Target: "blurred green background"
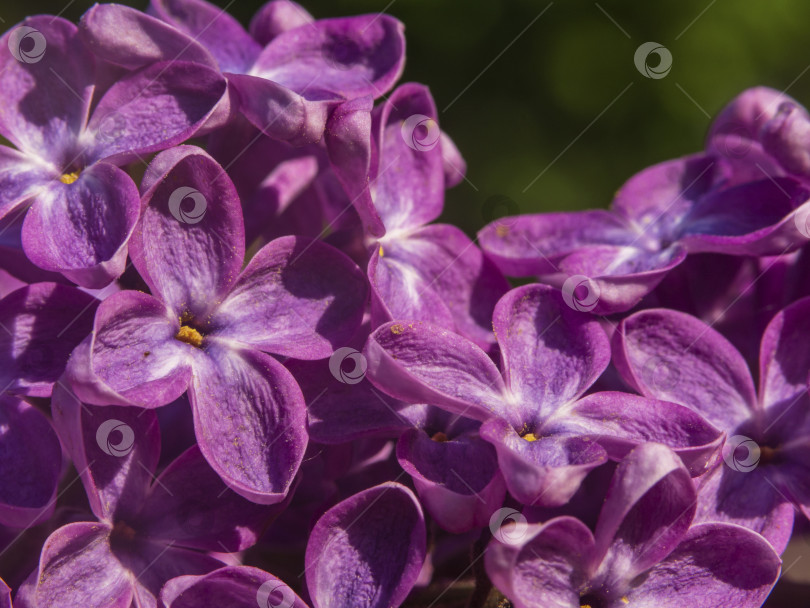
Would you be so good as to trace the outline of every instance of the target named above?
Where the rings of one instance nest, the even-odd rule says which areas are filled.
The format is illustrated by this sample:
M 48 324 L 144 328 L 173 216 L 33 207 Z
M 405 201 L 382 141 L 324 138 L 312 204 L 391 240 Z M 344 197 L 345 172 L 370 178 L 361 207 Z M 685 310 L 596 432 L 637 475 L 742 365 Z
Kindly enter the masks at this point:
M 473 232 L 504 210 L 526 212 L 581 209 L 607 205 L 616 189 L 635 172 L 652 163 L 701 149 L 710 117 L 742 89 L 762 84 L 785 90 L 802 102 L 810 99 L 810 47 L 806 33 L 810 15 L 810 3 L 800 0 L 687 0 L 660 2 L 509 0 L 471 2 L 443 0 L 301 0 L 316 18 L 384 11 L 406 23 L 408 58 L 404 80 L 422 81 L 431 87 L 439 109 L 442 128 L 454 138 L 469 164 L 468 180 L 448 193 L 444 219 Z M 33 0 L 0 7 L 3 30 L 32 13 L 60 13 L 75 21 L 91 3 L 86 0 Z M 672 52 L 672 70 L 662 79 L 647 79 L 636 70 L 633 60 L 635 50 L 646 41 L 656 41 Z M 215 0 L 246 24 L 260 4 L 260 0 Z M 134 7 L 145 8 L 147 0 L 128 0 Z

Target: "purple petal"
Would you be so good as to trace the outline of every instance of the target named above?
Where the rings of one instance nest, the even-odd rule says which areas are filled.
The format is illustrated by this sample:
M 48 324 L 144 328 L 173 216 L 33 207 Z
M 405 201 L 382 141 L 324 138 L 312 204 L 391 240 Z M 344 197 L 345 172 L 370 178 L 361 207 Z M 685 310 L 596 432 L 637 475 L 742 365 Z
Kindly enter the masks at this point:
M 95 108 L 86 129 L 86 136 L 92 146 L 88 156 L 95 160 L 105 159 L 118 164 L 138 159 L 143 155 L 167 149 L 188 139 L 205 123 L 226 93 L 226 81 L 219 73 L 203 65 L 182 61 L 171 61 L 152 64 L 117 81 L 104 95 Z
M 397 88 L 390 97 L 374 114 L 373 132 L 378 141 L 377 162 L 373 169 L 371 189 L 375 207 L 388 231 L 413 228 L 432 222 L 441 214 L 444 200 L 444 178 L 438 114 L 432 96 L 425 86 L 414 84 L 406 84 Z
M 593 549 L 594 539 L 589 529 L 579 520 L 564 516 L 552 520 L 542 525 L 518 525 L 519 519 L 515 519 L 515 525 L 511 531 L 501 532 L 500 537 L 508 542 L 492 541 L 484 559 L 487 573 L 494 584 L 518 606 L 529 608 L 575 608 L 580 605 L 579 585 L 585 580 L 587 563 Z
M 499 472 L 496 453 L 492 446 L 477 437 L 464 436 L 445 441 L 432 440 L 424 430 L 410 429 L 400 436 L 397 446 L 397 458 L 401 466 L 412 477 L 418 494 L 427 511 L 442 528 L 454 534 L 459 534 L 488 525 L 491 516 L 503 503 L 506 490 L 503 479 Z
M 776 113 L 764 126 L 760 134 L 760 140 L 765 151 L 772 156 L 791 174 L 806 177 L 810 174 L 810 159 L 807 152 L 810 132 L 810 118 L 806 110 L 797 103 L 784 102 L 779 105 Z
M 159 297 L 179 316 L 188 312 L 196 322 L 204 327 L 208 317 L 236 280 L 244 259 L 244 226 L 239 198 L 231 180 L 216 161 L 198 148 L 182 147 L 157 156 L 149 179 L 156 181 L 143 195 L 144 214 L 133 239 L 131 255 L 134 263 L 154 294 Z
M 620 461 L 637 445 L 648 442 L 661 443 L 671 448 L 682 460 L 693 476 L 701 475 L 714 465 L 724 438 L 723 434 L 713 427 L 694 411 L 678 404 L 617 392 L 600 392 L 588 396 L 577 402 L 570 411 L 571 416 L 559 424 L 567 431 L 593 437 L 603 446 L 611 458 Z
M 82 17 L 79 26 L 82 38 L 94 53 L 108 62 L 133 70 L 161 61 L 186 61 L 206 65 L 214 69 L 219 69 L 216 61 L 200 43 L 175 28 L 156 18 L 130 7 L 114 4 L 93 5 Z
M 694 409 L 720 430 L 730 430 L 749 417 L 752 408 L 756 407 L 755 392 L 748 367 L 739 352 L 721 335 L 694 317 L 675 311 L 660 309 L 652 309 L 633 314 L 621 323 L 616 340 L 615 363 L 625 380 L 645 396 L 681 404 Z
M 106 163 L 96 163 L 83 171 L 74 183 L 66 184 L 53 181 L 37 195 L 25 218 L 22 235 L 23 246 L 28 257 L 41 268 L 61 273 L 83 287 L 102 288 L 123 272 L 127 253 L 127 242 L 136 224 L 140 209 L 139 197 L 134 182 L 123 170 Z
M 302 460 L 307 443 L 306 430 L 306 407 L 299 388 L 290 373 L 272 357 L 251 349 L 240 350 L 230 345 L 212 340 L 206 347 L 205 355 L 195 358 L 190 398 L 194 414 L 195 431 L 201 451 L 210 465 L 231 489 L 248 499 L 261 504 L 274 504 L 284 499 Z
M 101 520 L 111 522 L 134 516 L 139 512 L 157 466 L 160 453 L 160 434 L 156 413 L 138 408 L 113 406 L 95 406 L 83 404 L 60 383 L 53 392 L 52 411 L 63 444 L 81 477 L 92 511 Z
M 158 407 L 169 403 L 184 393 L 189 384 L 192 360 L 198 353 L 196 347 L 176 339 L 180 329 L 180 322 L 158 299 L 143 293 L 134 291 L 121 291 L 107 298 L 97 310 L 91 347 L 91 370 L 103 384 L 128 402 L 143 407 Z M 96 399 L 82 393 L 82 398 L 103 404 L 103 396 Z
M 241 73 L 248 70 L 259 53 L 260 47 L 234 18 L 223 9 L 202 0 L 151 0 L 149 9 L 154 15 L 179 29 L 208 49 L 216 59 L 222 71 Z
M 748 472 L 736 471 L 726 466 L 721 466 L 700 479 L 698 486 L 698 502 L 695 522 L 727 522 L 746 527 L 760 534 L 769 541 L 778 553 L 782 553 L 791 537 L 795 513 L 795 509 L 782 490 L 778 490 L 772 480 L 778 478 L 772 474 L 772 467 L 760 467 Z
M 37 606 L 46 606 L 54 608 L 74 608 L 78 606 L 103 606 L 111 608 L 130 608 L 133 597 L 133 584 L 125 568 L 112 553 L 109 545 L 111 528 L 104 524 L 94 523 L 72 523 L 57 529 L 47 540 L 41 554 L 37 587 L 34 595 Z
M 653 605 L 663 608 L 680 608 L 685 605 L 703 608 L 724 608 L 728 606 L 743 608 L 758 608 L 763 604 L 780 575 L 782 561 L 772 547 L 758 535 L 740 527 L 720 523 L 698 525 L 689 530 L 683 541 L 666 559 L 646 573 L 641 583 L 627 594 L 628 605 Z
M 322 138 L 328 115 L 329 103 L 318 100 L 310 100 L 275 82 L 251 75 L 228 74 L 229 83 L 238 90 L 241 102 L 239 108 L 246 118 L 266 136 L 296 145 L 310 144 L 318 142 Z
M 380 326 L 370 336 L 364 352 L 368 363 L 367 378 L 387 394 L 409 403 L 428 403 L 471 418 L 485 420 L 493 415 L 505 417 L 516 425 L 521 423 L 517 411 L 509 405 L 506 388 L 500 373 L 489 357 L 476 345 L 453 332 L 422 322 L 393 322 Z
M 596 553 L 602 563 L 600 569 L 606 573 L 608 587 L 621 586 L 665 558 L 679 543 L 688 529 L 695 514 L 697 496 L 690 476 L 680 460 L 671 450 L 659 444 L 649 443 L 635 448 L 617 467 L 595 530 Z
M 485 349 L 491 348 L 494 342 L 492 330 L 492 314 L 498 299 L 509 290 L 509 284 L 497 268 L 461 230 L 451 225 L 435 224 L 410 233 L 407 238 L 393 238 L 382 241 L 371 265 L 376 264 L 372 285 L 388 313 L 386 320 L 403 319 L 420 319 L 453 329 Z
M 38 409 L 15 397 L 8 395 L 0 395 L 0 493 L 0 524 L 15 527 L 26 528 L 46 520 L 53 514 L 56 500 L 56 491 L 62 467 L 61 447 L 55 432 L 47 418 Z
M 632 243 L 635 237 L 626 221 L 615 214 L 606 211 L 598 210 L 574 213 L 555 213 L 528 215 L 499 219 L 485 226 L 478 234 L 481 247 L 498 265 L 503 272 L 510 276 L 526 276 L 551 273 L 559 270 L 558 264 L 561 259 L 581 248 L 599 244 L 623 246 Z
M 259 602 L 258 606 L 294 608 L 308 608 L 306 604 L 283 582 L 270 574 L 250 566 L 227 566 L 202 576 L 184 576 L 173 579 L 165 584 L 161 593 L 160 598 L 167 608 L 197 608 L 204 605 L 218 605 L 233 608 L 252 608 Z
M 43 15 L 29 18 L 6 32 L 0 39 L 0 107 L 4 108 L 0 121 L 0 133 L 27 154 L 51 161 L 61 170 L 74 158 L 76 137 L 85 123 L 94 87 L 94 62 L 91 54 L 78 37 L 76 26 L 62 18 Z
M 545 416 L 552 415 L 558 408 L 576 400 L 594 383 L 610 362 L 610 344 L 606 334 L 594 317 L 574 310 L 565 303 L 560 292 L 550 287 L 536 284 L 513 289 L 498 302 L 493 315 L 492 325 L 500 347 L 502 365 L 507 385 L 519 404 L 521 422 L 536 423 Z
M 168 466 L 155 481 L 141 511 L 138 529 L 150 538 L 187 547 L 219 552 L 241 551 L 255 544 L 264 525 L 275 512 L 272 508 L 250 502 L 230 490 L 206 462 L 197 446 L 192 446 Z
M 263 49 L 250 73 L 282 85 L 309 99 L 350 99 L 366 95 L 379 97 L 388 91 L 401 75 L 404 63 L 404 44 L 403 26 L 399 21 L 386 15 L 377 14 L 345 18 L 320 20 L 279 34 Z
M 278 238 L 265 246 L 253 257 L 211 320 L 218 336 L 246 343 L 275 354 L 303 359 L 318 359 L 330 356 L 335 348 L 347 343 L 359 328 L 367 295 L 366 281 L 360 269 L 344 254 L 323 242 L 292 236 Z
M 803 298 L 780 311 L 769 323 L 762 338 L 760 356 L 760 402 L 767 407 L 782 402 L 792 402 L 808 391 L 808 369 L 810 369 L 810 346 L 804 338 L 810 331 L 810 298 Z
M 511 425 L 500 419 L 493 418 L 481 425 L 480 436 L 495 446 L 500 467 L 510 494 L 523 504 L 550 507 L 561 506 L 569 501 L 589 472 L 608 460 L 605 452 L 594 440 L 574 436 L 548 435 L 529 441 L 520 436 Z
M 403 602 L 416 580 L 425 560 L 426 536 L 424 517 L 416 497 L 404 486 L 394 483 L 385 483 L 359 493 L 333 507 L 319 519 L 311 533 L 306 549 L 306 582 L 314 608 L 378 608 L 397 607 Z
M 459 184 L 465 177 L 467 170 L 467 164 L 454 142 L 446 133 L 442 132 L 440 141 L 443 163 L 445 188 L 451 188 Z
M 11 597 L 11 590 L 5 582 L 0 578 L 0 608 L 12 608 Z
M 89 333 L 92 327 L 92 320 L 98 301 L 91 296 L 75 288 L 54 283 L 37 283 L 14 291 L 0 301 L 0 338 L 0 385 L 7 391 L 38 396 L 49 396 L 54 383 L 64 371 L 70 353 Z
M 265 46 L 278 35 L 286 31 L 301 26 L 310 24 L 315 20 L 302 6 L 290 0 L 271 0 L 263 5 L 254 15 L 250 23 L 249 31 L 251 35 L 260 45 Z
M 4 145 L 0 145 L 0 218 L 9 217 L 15 220 L 25 214 L 25 209 L 19 205 L 39 193 L 52 180 L 57 177 L 53 169 L 41 164 L 12 148 Z M 11 230 L 11 227 L 4 227 L 0 233 Z

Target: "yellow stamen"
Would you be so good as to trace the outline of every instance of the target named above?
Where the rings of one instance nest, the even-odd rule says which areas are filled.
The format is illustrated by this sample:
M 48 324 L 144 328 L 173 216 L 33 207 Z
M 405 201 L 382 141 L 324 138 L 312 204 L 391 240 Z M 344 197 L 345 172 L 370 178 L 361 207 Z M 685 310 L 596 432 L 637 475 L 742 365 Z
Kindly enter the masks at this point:
M 630 602 L 630 600 L 625 596 L 626 597 L 622 597 L 621 600 L 624 604 L 629 604 Z
M 175 337 L 179 341 L 189 344 L 198 348 L 201 346 L 204 337 L 195 329 L 189 326 L 183 325 L 178 332 Z
M 66 173 L 59 177 L 59 181 L 67 185 L 73 184 L 79 178 L 79 174 L 78 170 L 70 173 Z
M 446 434 L 442 432 L 437 432 L 430 438 L 434 441 L 441 443 L 446 442 L 449 440 Z
M 392 325 L 390 329 L 393 334 L 398 335 L 402 334 L 405 330 L 405 328 L 400 324 L 394 324 L 396 325 Z
M 523 439 L 529 442 L 533 442 L 537 440 L 539 438 L 533 433 L 526 433 L 521 436 Z
M 381 244 L 379 247 L 379 257 L 383 257 L 384 256 L 384 252 L 383 247 Z

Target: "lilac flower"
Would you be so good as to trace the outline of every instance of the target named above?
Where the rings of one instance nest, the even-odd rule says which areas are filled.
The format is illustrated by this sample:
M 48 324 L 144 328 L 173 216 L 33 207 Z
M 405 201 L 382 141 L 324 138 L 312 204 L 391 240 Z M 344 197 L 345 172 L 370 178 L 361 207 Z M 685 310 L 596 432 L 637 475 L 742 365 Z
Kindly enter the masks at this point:
M 196 434 L 203 455 L 231 488 L 250 499 L 267 504 L 281 501 L 289 489 L 307 446 L 304 399 L 292 375 L 276 360 L 262 351 L 305 359 L 324 358 L 358 329 L 367 291 L 361 271 L 341 253 L 320 242 L 294 237 L 279 238 L 260 250 L 240 274 L 244 258 L 244 230 L 240 204 L 232 184 L 219 165 L 197 147 L 179 147 L 157 156 L 144 178 L 143 217 L 130 247 L 133 262 L 154 295 L 124 290 L 106 298 L 96 313 L 93 335 L 81 345 L 71 360 L 70 376 L 78 395 L 91 403 L 135 404 L 149 409 L 167 404 L 189 389 Z M 204 212 L 188 217 L 179 205 L 187 194 Z
M 451 141 L 442 146 L 435 105 L 427 87 L 407 83 L 396 89 L 386 102 L 369 115 L 370 104 L 363 100 L 348 102 L 335 111 L 328 125 L 326 141 L 334 169 L 364 222 L 366 247 L 371 253 L 367 274 L 372 286 L 372 323 L 376 325 L 395 319 L 422 319 L 456 331 L 485 348 L 489 348 L 493 341 L 490 325 L 491 313 L 497 299 L 507 291 L 508 283 L 496 268 L 460 229 L 446 224 L 429 224 L 441 214 L 446 180 L 443 149 L 454 148 Z
M 79 38 L 75 25 L 57 17 L 40 16 L 27 19 L 20 27 L 34 28 L 48 44 L 40 61 L 29 63 L 19 61 L 12 55 L 17 28 L 13 28 L 0 39 L 0 133 L 18 148 L 0 147 L 0 217 L 26 213 L 22 231 L 22 245 L 28 258 L 43 269 L 58 272 L 85 287 L 102 287 L 123 272 L 128 242 L 140 212 L 137 188 L 131 178 L 117 166 L 184 141 L 203 124 L 225 91 L 225 81 L 212 69 L 185 62 L 152 64 L 114 83 L 91 108 L 95 92 L 95 59 Z
M 369 15 L 346 18 L 315 20 L 299 6 L 291 2 L 270 2 L 257 13 L 249 33 L 234 19 L 221 9 L 202 0 L 156 0 L 150 3 L 149 15 L 118 5 L 95 5 L 83 18 L 81 26 L 89 45 L 101 56 L 118 65 L 132 69 L 157 60 L 176 60 L 193 61 L 220 70 L 228 79 L 231 95 L 221 103 L 207 129 L 226 124 L 237 108 L 257 128 L 270 137 L 299 144 L 316 142 L 321 138 L 329 112 L 343 100 L 369 95 L 379 97 L 389 90 L 401 74 L 404 63 L 404 40 L 401 23 L 386 15 Z
M 306 581 L 313 608 L 396 608 L 404 601 L 417 578 L 425 560 L 426 544 L 425 522 L 419 502 L 410 490 L 398 483 L 385 483 L 359 493 L 333 507 L 320 518 L 311 532 L 306 551 Z
M 200 551 L 236 551 L 251 546 L 273 509 L 251 503 L 229 490 L 205 462 L 196 446 L 186 451 L 155 478 L 160 449 L 160 437 L 155 412 L 128 407 L 84 405 L 60 385 L 54 390 L 53 411 L 62 440 L 80 474 L 92 510 L 99 522 L 70 523 L 53 532 L 44 545 L 38 566 L 21 591 L 24 607 L 47 608 L 86 606 L 156 607 L 159 590 L 168 579 L 187 574 L 200 574 L 221 567 L 222 563 Z
M 525 504 L 557 507 L 570 499 L 587 473 L 610 457 L 621 458 L 637 443 L 653 440 L 667 443 L 677 450 L 697 476 L 705 470 L 722 439 L 718 431 L 686 407 L 616 392 L 604 392 L 582 397 L 609 364 L 610 348 L 607 336 L 594 318 L 569 308 L 555 289 L 541 285 L 529 285 L 509 291 L 495 306 L 493 325 L 502 357 L 500 371 L 480 348 L 462 337 L 423 322 L 397 322 L 385 324 L 372 333 L 367 344 L 368 378 L 383 391 L 404 401 L 430 403 L 454 413 L 483 421 L 479 435 L 494 445 L 509 493 Z
M 689 475 L 676 455 L 660 444 L 645 444 L 633 450 L 619 466 L 614 476 L 594 532 L 572 517 L 558 517 L 544 523 L 529 525 L 518 539 L 513 532 L 501 542 L 494 540 L 485 558 L 487 572 L 497 587 L 510 598 L 515 608 L 582 607 L 617 608 L 652 605 L 663 608 L 672 608 L 692 605 L 704 608 L 721 608 L 732 605 L 741 608 L 755 608 L 761 606 L 780 574 L 781 562 L 776 552 L 762 537 L 742 527 L 719 523 L 690 526 L 695 510 L 695 490 Z
M 636 174 L 617 193 L 610 210 L 526 215 L 491 223 L 479 232 L 480 244 L 506 274 L 516 276 L 540 275 L 544 281 L 562 288 L 581 309 L 606 314 L 630 310 L 690 253 L 713 252 L 734 255 L 772 255 L 785 253 L 805 243 L 808 238 L 800 231 L 795 218 L 810 211 L 810 205 L 805 205 L 809 191 L 798 181 L 789 177 L 769 178 L 762 176 L 756 181 L 734 185 L 732 170 L 723 159 L 710 155 L 700 154 L 661 163 Z M 587 289 L 588 295 L 580 294 L 580 286 Z
M 805 514 L 810 514 L 810 492 L 808 488 L 808 441 L 810 437 L 810 398 L 807 393 L 810 350 L 806 337 L 810 328 L 810 298 L 804 298 L 786 308 L 775 316 L 766 329 L 761 342 L 759 368 L 759 393 L 755 391 L 751 374 L 743 358 L 725 338 L 704 323 L 683 313 L 662 309 L 641 311 L 625 319 L 620 326 L 616 348 L 616 364 L 626 381 L 646 396 L 680 403 L 698 412 L 728 436 L 723 453 L 726 465 L 718 467 L 700 480 L 698 521 L 726 521 L 746 526 L 762 534 L 781 554 L 790 538 L 794 515 L 792 503 Z
M 203 605 L 224 606 L 231 608 L 254 608 L 258 605 L 262 608 L 308 608 L 307 604 L 296 595 L 287 585 L 272 575 L 257 568 L 246 566 L 227 566 L 203 575 L 178 577 L 166 583 L 160 597 L 166 608 L 198 608 Z

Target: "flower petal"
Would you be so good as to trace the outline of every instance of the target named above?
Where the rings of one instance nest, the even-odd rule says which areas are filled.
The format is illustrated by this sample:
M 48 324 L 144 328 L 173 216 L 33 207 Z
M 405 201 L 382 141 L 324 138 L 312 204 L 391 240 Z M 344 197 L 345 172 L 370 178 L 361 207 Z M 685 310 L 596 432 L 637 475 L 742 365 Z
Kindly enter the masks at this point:
M 233 183 L 217 162 L 200 149 L 188 146 L 165 152 L 155 158 L 148 180 L 153 184 L 143 195 L 144 210 L 142 219 L 133 237 L 131 254 L 133 262 L 155 295 L 163 300 L 176 315 L 190 314 L 196 323 L 204 327 L 208 318 L 236 280 L 244 259 L 244 225 L 241 206 Z M 188 208 L 190 201 L 194 208 Z
M 426 535 L 424 518 L 417 499 L 409 489 L 397 483 L 385 483 L 359 493 L 333 507 L 322 516 L 314 526 L 307 545 L 306 556 L 306 582 L 314 608 L 380 608 L 397 607 L 403 602 L 416 581 L 425 559 Z
M 801 338 L 810 332 L 810 298 L 804 298 L 793 303 L 775 315 L 767 327 L 762 339 L 760 354 L 760 402 L 767 407 L 786 402 L 792 403 L 808 391 L 808 369 L 810 369 L 810 345 Z
M 570 416 L 559 423 L 566 431 L 594 437 L 614 460 L 622 460 L 630 450 L 640 444 L 648 442 L 661 443 L 671 448 L 682 460 L 692 476 L 697 477 L 714 465 L 724 438 L 722 433 L 713 427 L 694 411 L 681 405 L 618 392 L 600 392 L 585 397 L 576 403 L 570 411 Z
M 42 15 L 29 18 L 6 32 L 0 39 L 0 106 L 3 110 L 0 120 L 0 133 L 26 154 L 50 161 L 60 170 L 76 158 L 75 140 L 85 123 L 94 89 L 94 57 L 80 39 L 75 25 L 59 17 Z
M 755 391 L 748 367 L 740 354 L 725 338 L 699 320 L 684 313 L 662 309 L 650 309 L 633 314 L 622 322 L 617 333 L 614 362 L 626 381 L 645 396 L 681 404 L 694 409 L 720 430 L 729 431 L 750 416 L 751 410 L 756 407 Z
M 27 528 L 47 520 L 53 514 L 56 501 L 56 491 L 62 467 L 62 453 L 58 438 L 47 418 L 38 409 L 11 395 L 0 394 L 0 457 L 0 523 L 10 527 Z
M 646 573 L 641 584 L 626 595 L 630 606 L 652 606 L 663 608 L 678 608 L 687 605 L 703 608 L 723 608 L 731 605 L 742 608 L 758 608 L 763 604 L 780 575 L 782 562 L 772 547 L 760 536 L 741 527 L 719 523 L 698 525 L 689 530 L 681 544 L 662 562 Z
M 303 25 L 311 24 L 315 19 L 301 6 L 291 0 L 271 0 L 263 5 L 254 15 L 251 20 L 249 30 L 251 35 L 260 45 L 265 46 L 279 34 Z
M 93 513 L 101 520 L 110 522 L 132 517 L 140 511 L 147 490 L 157 468 L 160 454 L 160 432 L 155 412 L 131 407 L 86 405 L 60 383 L 55 389 L 52 401 L 52 411 L 62 442 L 81 478 Z
M 84 292 L 69 286 L 52 283 L 36 283 L 16 290 L 0 301 L 0 336 L 0 385 L 7 391 L 38 396 L 49 396 L 54 383 L 64 371 L 70 353 L 92 330 L 92 319 L 99 301 Z
M 446 441 L 434 441 L 422 429 L 410 429 L 401 435 L 397 444 L 397 458 L 400 465 L 412 478 L 418 494 L 427 511 L 440 527 L 454 534 L 459 534 L 487 526 L 491 516 L 503 503 L 506 491 L 503 479 L 499 472 L 496 453 L 492 446 L 476 436 L 463 436 Z
M 578 489 L 586 475 L 596 467 L 606 462 L 607 458 L 605 451 L 593 440 L 576 436 L 552 435 L 540 437 L 533 441 L 524 440 L 505 420 L 493 418 L 481 425 L 480 436 L 495 446 L 501 471 L 505 479 L 507 488 L 515 499 L 526 505 L 546 507 L 556 507 L 566 504 Z
M 308 608 L 306 604 L 283 582 L 270 574 L 250 566 L 227 566 L 201 576 L 184 576 L 173 579 L 166 583 L 161 592 L 160 598 L 167 608 L 197 608 L 202 605 L 229 606 L 229 608 L 253 608 L 257 605 L 270 607 L 275 606 L 289 608 Z
M 387 394 L 409 403 L 428 403 L 457 414 L 484 421 L 494 415 L 503 417 L 515 424 L 520 424 L 518 413 L 508 402 L 506 386 L 500 373 L 489 357 L 476 345 L 453 332 L 422 322 L 395 322 L 382 325 L 370 335 L 364 353 L 368 363 L 367 378 Z
M 352 17 L 321 20 L 281 33 L 268 44 L 258 57 L 251 73 L 282 85 L 309 99 L 351 99 L 370 94 L 376 98 L 386 93 L 400 77 L 404 63 L 404 39 L 402 23 L 387 15 L 375 14 Z
M 302 359 L 318 359 L 330 356 L 335 348 L 347 343 L 360 326 L 367 295 L 367 286 L 362 271 L 344 254 L 324 242 L 291 236 L 277 239 L 266 245 L 253 257 L 212 319 L 217 335 L 242 342 L 271 353 Z
M 272 357 L 251 349 L 241 350 L 211 339 L 204 355 L 195 359 L 190 398 L 194 414 L 195 431 L 201 451 L 210 465 L 230 488 L 247 499 L 262 504 L 273 504 L 284 500 L 302 460 L 307 443 L 306 425 L 306 408 L 300 389 L 289 372 Z
M 91 147 L 88 153 L 90 159 L 107 161 L 119 164 L 138 159 L 142 155 L 163 150 L 179 144 L 195 134 L 211 115 L 226 93 L 227 84 L 223 76 L 214 70 L 201 64 L 184 61 L 168 61 L 151 64 L 118 80 L 103 96 L 94 110 L 84 135 Z
M 506 383 L 519 404 L 521 423 L 538 424 L 543 417 L 551 415 L 560 407 L 576 400 L 595 382 L 610 362 L 610 343 L 604 330 L 592 316 L 575 310 L 566 305 L 560 292 L 548 286 L 533 284 L 513 289 L 498 302 L 493 315 L 492 326 L 498 340 Z
M 137 188 L 131 178 L 121 169 L 106 163 L 96 163 L 83 171 L 75 182 L 68 185 L 54 181 L 38 193 L 25 218 L 22 235 L 23 246 L 28 257 L 41 268 L 61 273 L 83 287 L 96 288 L 104 287 L 123 273 L 127 252 L 127 243 L 134 229 L 140 210 Z
M 38 163 L 25 155 L 8 146 L 0 145 L 0 219 L 8 216 L 10 220 L 15 221 L 27 211 L 20 205 L 44 188 L 48 188 L 48 183 L 56 177 L 53 169 L 44 164 Z M 0 235 L 12 228 L 3 226 L 0 230 Z

